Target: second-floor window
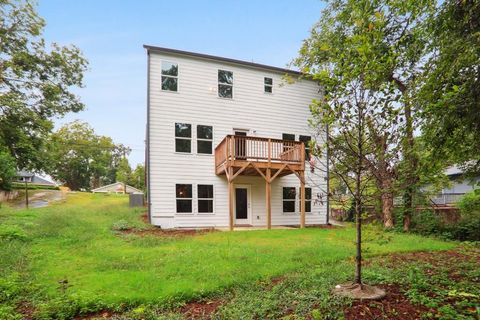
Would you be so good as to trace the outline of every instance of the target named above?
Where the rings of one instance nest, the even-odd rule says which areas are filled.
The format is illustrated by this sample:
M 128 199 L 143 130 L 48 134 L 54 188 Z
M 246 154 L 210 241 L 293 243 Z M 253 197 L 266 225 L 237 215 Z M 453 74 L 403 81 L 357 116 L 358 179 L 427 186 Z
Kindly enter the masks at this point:
M 299 137 L 299 141 L 304 143 L 305 147 L 305 158 L 307 161 L 310 160 L 310 145 L 311 137 L 309 136 L 300 135 Z
M 171 62 L 167 61 L 162 61 L 162 69 L 161 74 L 162 74 L 161 78 L 162 84 L 161 86 L 163 91 L 172 91 L 177 92 L 178 90 L 178 64 L 176 63 Z
M 213 127 L 211 126 L 201 125 L 197 125 L 197 153 L 204 154 L 212 154 L 213 134 Z
M 218 70 L 218 96 L 222 98 L 233 98 L 233 72 L 224 70 Z
M 264 92 L 267 93 L 272 93 L 273 91 L 273 79 L 271 78 L 265 77 L 264 80 Z
M 175 151 L 178 152 L 187 153 L 191 153 L 191 136 L 192 138 L 191 124 L 181 123 L 175 123 Z

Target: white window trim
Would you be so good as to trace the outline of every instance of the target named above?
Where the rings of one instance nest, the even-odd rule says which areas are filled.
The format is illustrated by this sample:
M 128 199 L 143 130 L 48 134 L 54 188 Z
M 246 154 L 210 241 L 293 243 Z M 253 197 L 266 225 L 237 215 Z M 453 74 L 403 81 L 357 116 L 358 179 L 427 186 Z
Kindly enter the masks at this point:
M 286 215 L 293 215 L 297 213 L 296 209 L 297 195 L 297 189 L 296 187 L 288 186 L 283 186 L 281 187 L 282 197 L 282 213 Z M 295 199 L 284 199 L 283 196 L 283 188 L 294 188 L 295 190 Z M 283 205 L 285 201 L 294 202 L 294 211 L 292 212 L 284 211 L 284 209 Z
M 194 192 L 195 192 L 194 188 L 194 184 L 192 183 L 175 182 L 173 188 L 174 186 L 174 205 L 175 211 L 174 209 L 175 215 L 186 216 L 190 216 L 194 215 L 195 209 L 194 204 Z M 192 198 L 177 198 L 176 191 L 176 185 L 178 184 L 182 184 L 191 185 L 192 187 Z M 177 200 L 188 200 L 192 201 L 192 203 L 191 208 L 192 208 L 191 212 L 177 212 Z
M 160 63 L 160 73 L 161 79 L 160 84 L 160 88 L 162 92 L 179 93 L 180 89 L 180 83 L 179 79 L 180 69 L 180 65 L 179 63 L 167 60 L 161 60 Z M 162 66 L 163 62 L 167 62 L 172 64 L 176 64 L 177 66 L 177 76 L 167 75 L 165 75 L 161 72 L 163 71 Z M 177 89 L 176 91 L 168 90 L 162 88 L 163 78 L 164 77 L 165 77 L 177 79 Z
M 285 215 L 299 215 L 301 211 L 301 205 L 300 196 L 301 198 L 300 191 L 300 187 L 294 187 L 295 189 L 296 195 L 295 200 L 295 211 L 293 212 L 287 212 L 283 211 L 283 202 L 286 201 L 294 201 L 293 199 L 283 199 L 283 187 L 290 188 L 294 188 L 291 186 L 283 186 L 281 187 L 282 197 L 282 204 L 281 202 L 282 208 L 282 214 Z M 310 188 L 312 191 L 312 199 L 308 199 L 304 200 L 307 202 L 307 201 L 311 203 L 310 209 L 312 209 L 309 211 L 305 211 L 306 216 L 307 215 L 312 215 L 314 211 L 313 210 L 314 201 L 313 200 L 313 188 L 309 186 L 307 187 L 306 185 L 305 189 Z M 298 206 L 297 204 L 298 201 Z
M 234 72 L 229 70 L 222 69 L 218 69 L 217 72 L 217 97 L 221 99 L 229 100 L 233 100 L 235 96 L 234 88 L 235 80 Z M 218 74 L 220 71 L 231 72 L 232 74 L 232 84 L 225 83 L 221 83 L 218 79 Z M 222 97 L 218 94 L 220 94 L 219 86 L 221 85 L 230 86 L 232 89 L 232 96 L 231 98 L 227 97 Z
M 264 94 L 268 94 L 271 95 L 273 94 L 273 90 L 274 84 L 273 86 L 274 81 L 273 83 L 273 78 L 269 77 L 264 77 L 264 82 L 263 80 L 264 87 L 263 85 Z M 265 82 L 266 78 L 270 79 L 272 80 L 272 84 L 266 84 Z M 267 92 L 265 89 L 265 87 L 269 87 L 271 88 L 271 92 Z
M 211 183 L 197 183 L 196 186 L 197 191 L 195 195 L 196 195 L 196 211 L 195 211 L 198 215 L 203 216 L 215 215 L 215 198 L 216 200 L 215 191 L 215 184 Z M 212 189 L 213 194 L 213 198 L 198 198 L 198 185 L 211 185 L 213 190 Z M 198 201 L 200 200 L 212 200 L 212 212 L 199 212 L 198 209 Z
M 185 122 L 175 121 L 173 125 L 174 127 L 174 145 L 173 143 L 174 153 L 177 154 L 189 155 L 193 154 L 193 148 L 192 144 L 194 132 L 193 131 L 194 125 L 191 123 Z M 189 137 L 178 137 L 177 138 L 175 128 L 176 130 L 176 124 L 178 123 L 187 124 L 191 126 L 191 136 Z M 176 141 L 177 139 L 188 140 L 190 140 L 190 152 L 186 152 L 178 151 L 176 149 Z
M 214 126 L 212 125 L 197 124 L 195 125 L 196 131 L 195 130 L 196 138 L 196 154 L 202 156 L 209 156 L 214 155 L 215 151 L 214 143 Z M 198 138 L 197 129 L 198 131 L 198 126 L 207 126 L 212 127 L 212 139 Z M 212 152 L 210 153 L 202 153 L 198 152 L 198 141 L 207 141 L 211 142 L 212 146 Z

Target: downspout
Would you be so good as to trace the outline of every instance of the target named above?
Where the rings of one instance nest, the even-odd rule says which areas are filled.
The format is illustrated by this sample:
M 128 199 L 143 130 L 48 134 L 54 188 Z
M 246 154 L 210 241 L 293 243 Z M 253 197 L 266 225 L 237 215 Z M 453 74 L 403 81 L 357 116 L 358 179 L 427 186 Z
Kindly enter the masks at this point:
M 147 181 L 146 180 L 147 202 L 147 207 L 149 223 L 152 224 L 151 209 L 151 188 L 150 179 L 151 175 L 150 170 L 150 53 L 147 48 L 147 113 L 146 136 L 146 160 L 145 158 Z
M 326 224 L 328 225 L 330 224 L 329 220 L 330 208 L 330 174 L 329 169 L 330 163 L 329 142 L 329 126 L 327 122 L 326 127 L 326 146 L 327 144 L 326 153 L 326 180 L 327 178 L 326 185 L 327 200 L 326 207 L 327 211 L 326 218 Z

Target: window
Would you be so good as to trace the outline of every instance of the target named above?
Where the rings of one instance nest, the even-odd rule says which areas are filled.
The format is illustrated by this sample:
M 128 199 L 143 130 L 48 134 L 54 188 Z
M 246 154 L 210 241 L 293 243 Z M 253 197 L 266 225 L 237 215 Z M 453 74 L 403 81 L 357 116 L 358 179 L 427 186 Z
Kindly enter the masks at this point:
M 175 91 L 175 93 L 178 89 L 178 64 L 166 61 L 162 61 L 162 69 L 161 73 L 162 75 L 161 79 L 162 83 L 162 90 L 167 91 Z
M 307 161 L 310 160 L 310 144 L 311 138 L 310 136 L 306 136 L 300 135 L 299 137 L 299 141 L 303 142 L 305 145 L 305 158 Z
M 305 212 L 311 212 L 312 193 L 312 189 L 306 187 L 305 190 Z
M 294 187 L 283 187 L 283 212 L 287 213 L 288 212 L 295 212 L 296 189 L 295 187 Z
M 222 70 L 218 70 L 218 96 L 224 98 L 230 98 L 230 100 L 233 96 L 233 72 L 229 71 Z
M 271 78 L 265 77 L 264 80 L 264 92 L 267 93 L 272 93 L 273 91 L 273 79 Z
M 197 153 L 206 154 L 212 154 L 213 134 L 213 126 L 197 125 Z
M 192 213 L 192 185 L 190 184 L 176 184 L 176 212 L 179 213 Z
M 198 212 L 201 213 L 213 213 L 213 185 L 200 185 L 200 183 L 197 187 L 198 207 Z
M 179 123 L 175 123 L 175 151 L 178 152 L 187 153 L 191 153 L 191 124 Z
M 282 140 L 289 141 L 295 141 L 295 136 L 296 135 L 292 134 L 283 133 L 282 136 Z M 292 149 L 294 145 L 293 143 L 287 142 L 283 142 L 283 152 L 286 152 Z

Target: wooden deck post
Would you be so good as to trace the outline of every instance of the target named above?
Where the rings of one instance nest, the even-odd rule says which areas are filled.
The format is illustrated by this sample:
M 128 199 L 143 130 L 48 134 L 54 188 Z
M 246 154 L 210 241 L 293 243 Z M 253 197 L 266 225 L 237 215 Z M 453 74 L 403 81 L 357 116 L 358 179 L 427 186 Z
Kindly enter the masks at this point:
M 228 180 L 228 193 L 229 213 L 229 227 L 230 231 L 233 231 L 234 227 L 234 192 L 233 179 L 231 179 L 231 178 L 233 174 L 233 169 L 234 168 L 230 167 L 228 168 L 230 177 Z
M 266 186 L 266 201 L 267 219 L 267 229 L 271 229 L 271 170 L 272 169 L 268 168 L 266 170 L 266 180 L 265 178 Z
M 301 206 L 300 204 L 301 213 L 300 228 L 305 228 L 305 176 L 304 171 L 300 171 L 300 181 L 301 185 L 300 190 L 300 200 Z

